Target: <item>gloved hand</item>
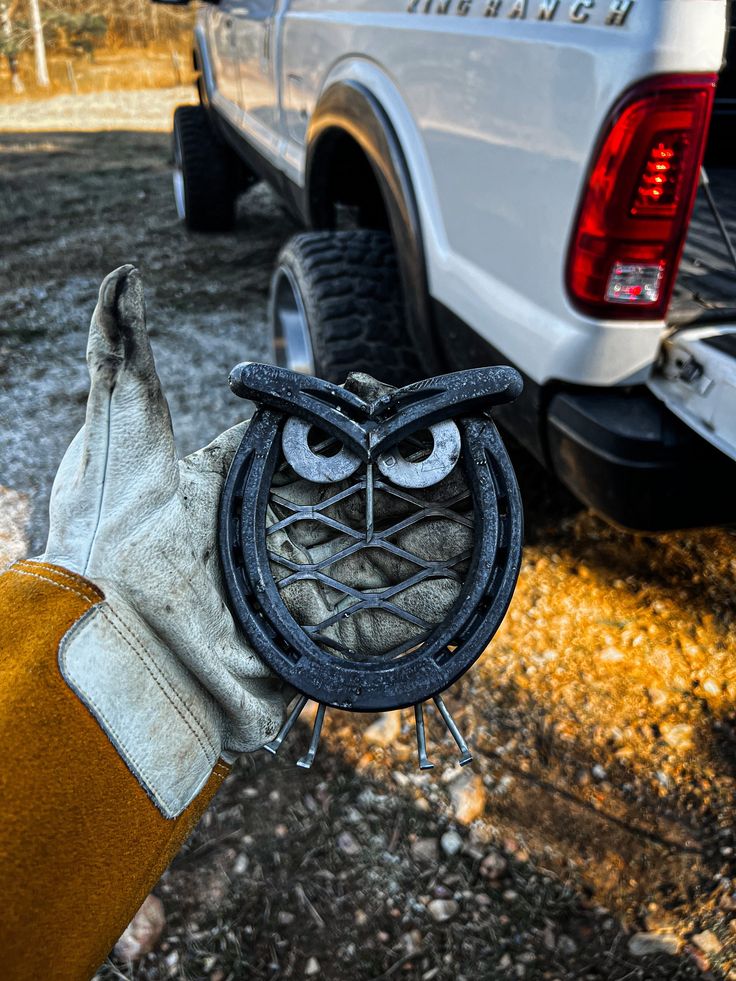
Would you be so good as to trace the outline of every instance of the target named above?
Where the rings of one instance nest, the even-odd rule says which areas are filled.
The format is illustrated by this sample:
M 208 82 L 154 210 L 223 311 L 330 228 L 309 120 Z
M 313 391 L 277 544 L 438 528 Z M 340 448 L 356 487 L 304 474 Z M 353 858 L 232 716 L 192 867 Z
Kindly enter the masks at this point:
M 277 732 L 288 693 L 255 655 L 236 626 L 226 603 L 217 543 L 217 512 L 222 485 L 246 423 L 233 427 L 197 453 L 177 462 L 169 410 L 158 379 L 146 329 L 143 293 L 138 271 L 127 265 L 109 275 L 103 283 L 89 334 L 88 359 L 91 381 L 85 425 L 69 447 L 57 474 L 51 496 L 49 538 L 42 561 L 66 568 L 96 583 L 105 593 L 105 602 L 94 607 L 64 638 L 59 658 L 62 673 L 102 726 L 134 774 L 166 816 L 179 815 L 206 782 L 217 759 L 259 747 Z M 328 633 L 367 657 L 389 651 L 417 629 L 390 614 L 372 610 L 340 622 Z M 429 560 L 459 556 L 473 545 L 471 529 L 443 517 L 405 526 L 394 541 L 406 550 Z M 378 551 L 345 560 L 339 573 L 342 581 L 359 590 L 379 590 L 411 576 L 411 562 Z M 396 596 L 396 603 L 431 624 L 443 619 L 460 589 L 457 576 L 444 575 L 414 583 Z M 345 597 L 316 582 L 303 582 L 283 598 L 300 624 L 320 622 L 342 607 Z M 340 535 L 296 524 L 271 540 L 273 552 L 303 561 L 341 547 Z M 402 521 L 414 508 L 394 497 L 377 494 L 374 519 L 384 526 Z M 466 488 L 461 474 L 455 472 L 435 487 L 421 493 L 427 501 L 461 497 Z M 297 481 L 280 489 L 283 499 L 303 500 L 305 496 L 331 496 L 336 488 Z M 375 397 L 384 388 L 367 376 L 352 376 L 348 383 L 363 398 Z M 361 523 L 360 502 L 354 497 L 336 508 L 338 520 Z
M 68 449 L 56 476 L 50 502 L 50 530 L 43 562 L 58 564 L 91 580 L 105 592 L 105 600 L 65 639 L 59 662 L 67 680 L 94 713 L 122 755 L 165 814 L 180 813 L 205 782 L 219 756 L 258 748 L 277 731 L 284 709 L 283 687 L 245 644 L 224 601 L 216 538 L 217 511 L 221 487 L 245 424 L 232 428 L 199 452 L 177 462 L 169 410 L 159 382 L 146 329 L 143 291 L 140 276 L 132 266 L 123 266 L 104 279 L 91 324 L 87 354 L 91 382 L 85 424 Z

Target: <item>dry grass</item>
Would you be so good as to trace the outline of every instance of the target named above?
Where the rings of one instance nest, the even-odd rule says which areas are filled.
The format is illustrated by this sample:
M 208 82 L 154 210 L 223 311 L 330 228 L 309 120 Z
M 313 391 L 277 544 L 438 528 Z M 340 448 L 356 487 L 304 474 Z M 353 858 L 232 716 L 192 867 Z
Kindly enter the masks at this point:
M 180 39 L 166 43 L 152 44 L 145 48 L 124 48 L 104 49 L 96 51 L 93 59 L 65 57 L 49 53 L 48 64 L 51 84 L 48 89 L 35 85 L 32 52 L 24 52 L 20 59 L 21 71 L 25 86 L 25 93 L 16 96 L 11 90 L 8 68 L 4 59 L 0 60 L 0 102 L 17 106 L 20 113 L 24 103 L 29 100 L 65 94 L 70 95 L 89 93 L 158 88 L 168 88 L 192 83 L 194 78 L 192 63 L 192 43 L 190 38 L 183 34 Z

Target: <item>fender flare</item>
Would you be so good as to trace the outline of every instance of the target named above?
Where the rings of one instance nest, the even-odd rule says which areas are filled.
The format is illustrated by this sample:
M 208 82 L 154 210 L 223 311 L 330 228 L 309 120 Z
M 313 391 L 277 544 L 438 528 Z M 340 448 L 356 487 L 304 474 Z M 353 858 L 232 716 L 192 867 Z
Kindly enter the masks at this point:
M 427 278 L 422 232 L 419 213 L 407 163 L 392 123 L 378 100 L 364 85 L 349 79 L 330 84 L 322 94 L 310 119 L 306 135 L 305 202 L 309 227 L 330 228 L 334 218 L 323 203 L 329 197 L 323 192 L 326 179 L 324 172 L 315 164 L 323 153 L 329 153 L 330 134 L 347 133 L 360 147 L 371 165 L 385 205 L 398 259 L 399 271 L 408 317 L 407 328 L 423 369 L 430 375 L 438 373 L 442 363 L 435 335 Z

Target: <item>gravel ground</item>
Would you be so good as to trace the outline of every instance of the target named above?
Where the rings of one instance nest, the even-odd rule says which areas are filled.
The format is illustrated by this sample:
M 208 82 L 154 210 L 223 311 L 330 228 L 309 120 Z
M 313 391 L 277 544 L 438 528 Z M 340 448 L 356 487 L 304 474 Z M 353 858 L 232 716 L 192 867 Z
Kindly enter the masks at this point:
M 333 712 L 313 771 L 301 772 L 292 765 L 308 734 L 300 727 L 275 760 L 260 753 L 243 760 L 155 891 L 163 907 L 163 931 L 154 949 L 132 966 L 118 953 L 102 967 L 97 978 L 298 979 L 450 981 L 477 979 L 736 979 L 736 882 L 734 812 L 736 721 L 736 535 L 722 528 L 659 536 L 634 536 L 612 529 L 582 509 L 522 452 L 514 453 L 525 497 L 528 539 L 519 587 L 506 622 L 481 662 L 450 694 L 448 701 L 474 744 L 477 759 L 470 771 L 460 771 L 433 715 L 428 720 L 436 769 L 428 775 L 415 769 L 412 727 L 404 715 L 370 720 Z M 244 407 L 227 392 L 227 370 L 238 360 L 268 356 L 265 303 L 270 268 L 279 246 L 294 228 L 268 190 L 256 187 L 244 198 L 236 234 L 203 239 L 186 236 L 175 220 L 167 172 L 167 137 L 154 132 L 66 132 L 51 124 L 63 117 L 49 102 L 48 115 L 34 116 L 42 132 L 0 135 L 0 250 L 0 562 L 43 545 L 49 484 L 67 442 L 82 421 L 86 386 L 83 358 L 86 330 L 101 277 L 123 261 L 139 264 L 147 285 L 151 333 L 182 453 L 239 419 Z

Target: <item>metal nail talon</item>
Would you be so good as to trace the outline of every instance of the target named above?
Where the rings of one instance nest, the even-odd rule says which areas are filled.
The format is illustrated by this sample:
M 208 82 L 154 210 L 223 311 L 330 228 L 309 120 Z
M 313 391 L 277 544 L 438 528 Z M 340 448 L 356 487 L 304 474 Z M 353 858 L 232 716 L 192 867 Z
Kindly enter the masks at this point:
M 320 739 L 321 731 L 326 707 L 323 703 L 319 705 L 314 724 L 309 747 L 307 753 L 297 761 L 297 766 L 306 769 L 311 768 L 313 762 L 316 754 Z
M 433 699 L 448 729 L 461 752 L 458 762 L 459 766 L 464 766 L 471 762 L 473 758 L 463 737 L 454 721 L 441 696 L 437 695 Z
M 419 767 L 423 770 L 432 769 L 435 765 L 427 758 L 426 736 L 422 702 L 414 705 L 419 761 Z
M 284 724 L 275 738 L 262 747 L 275 756 L 284 740 L 292 729 L 308 700 L 307 696 L 300 696 Z

